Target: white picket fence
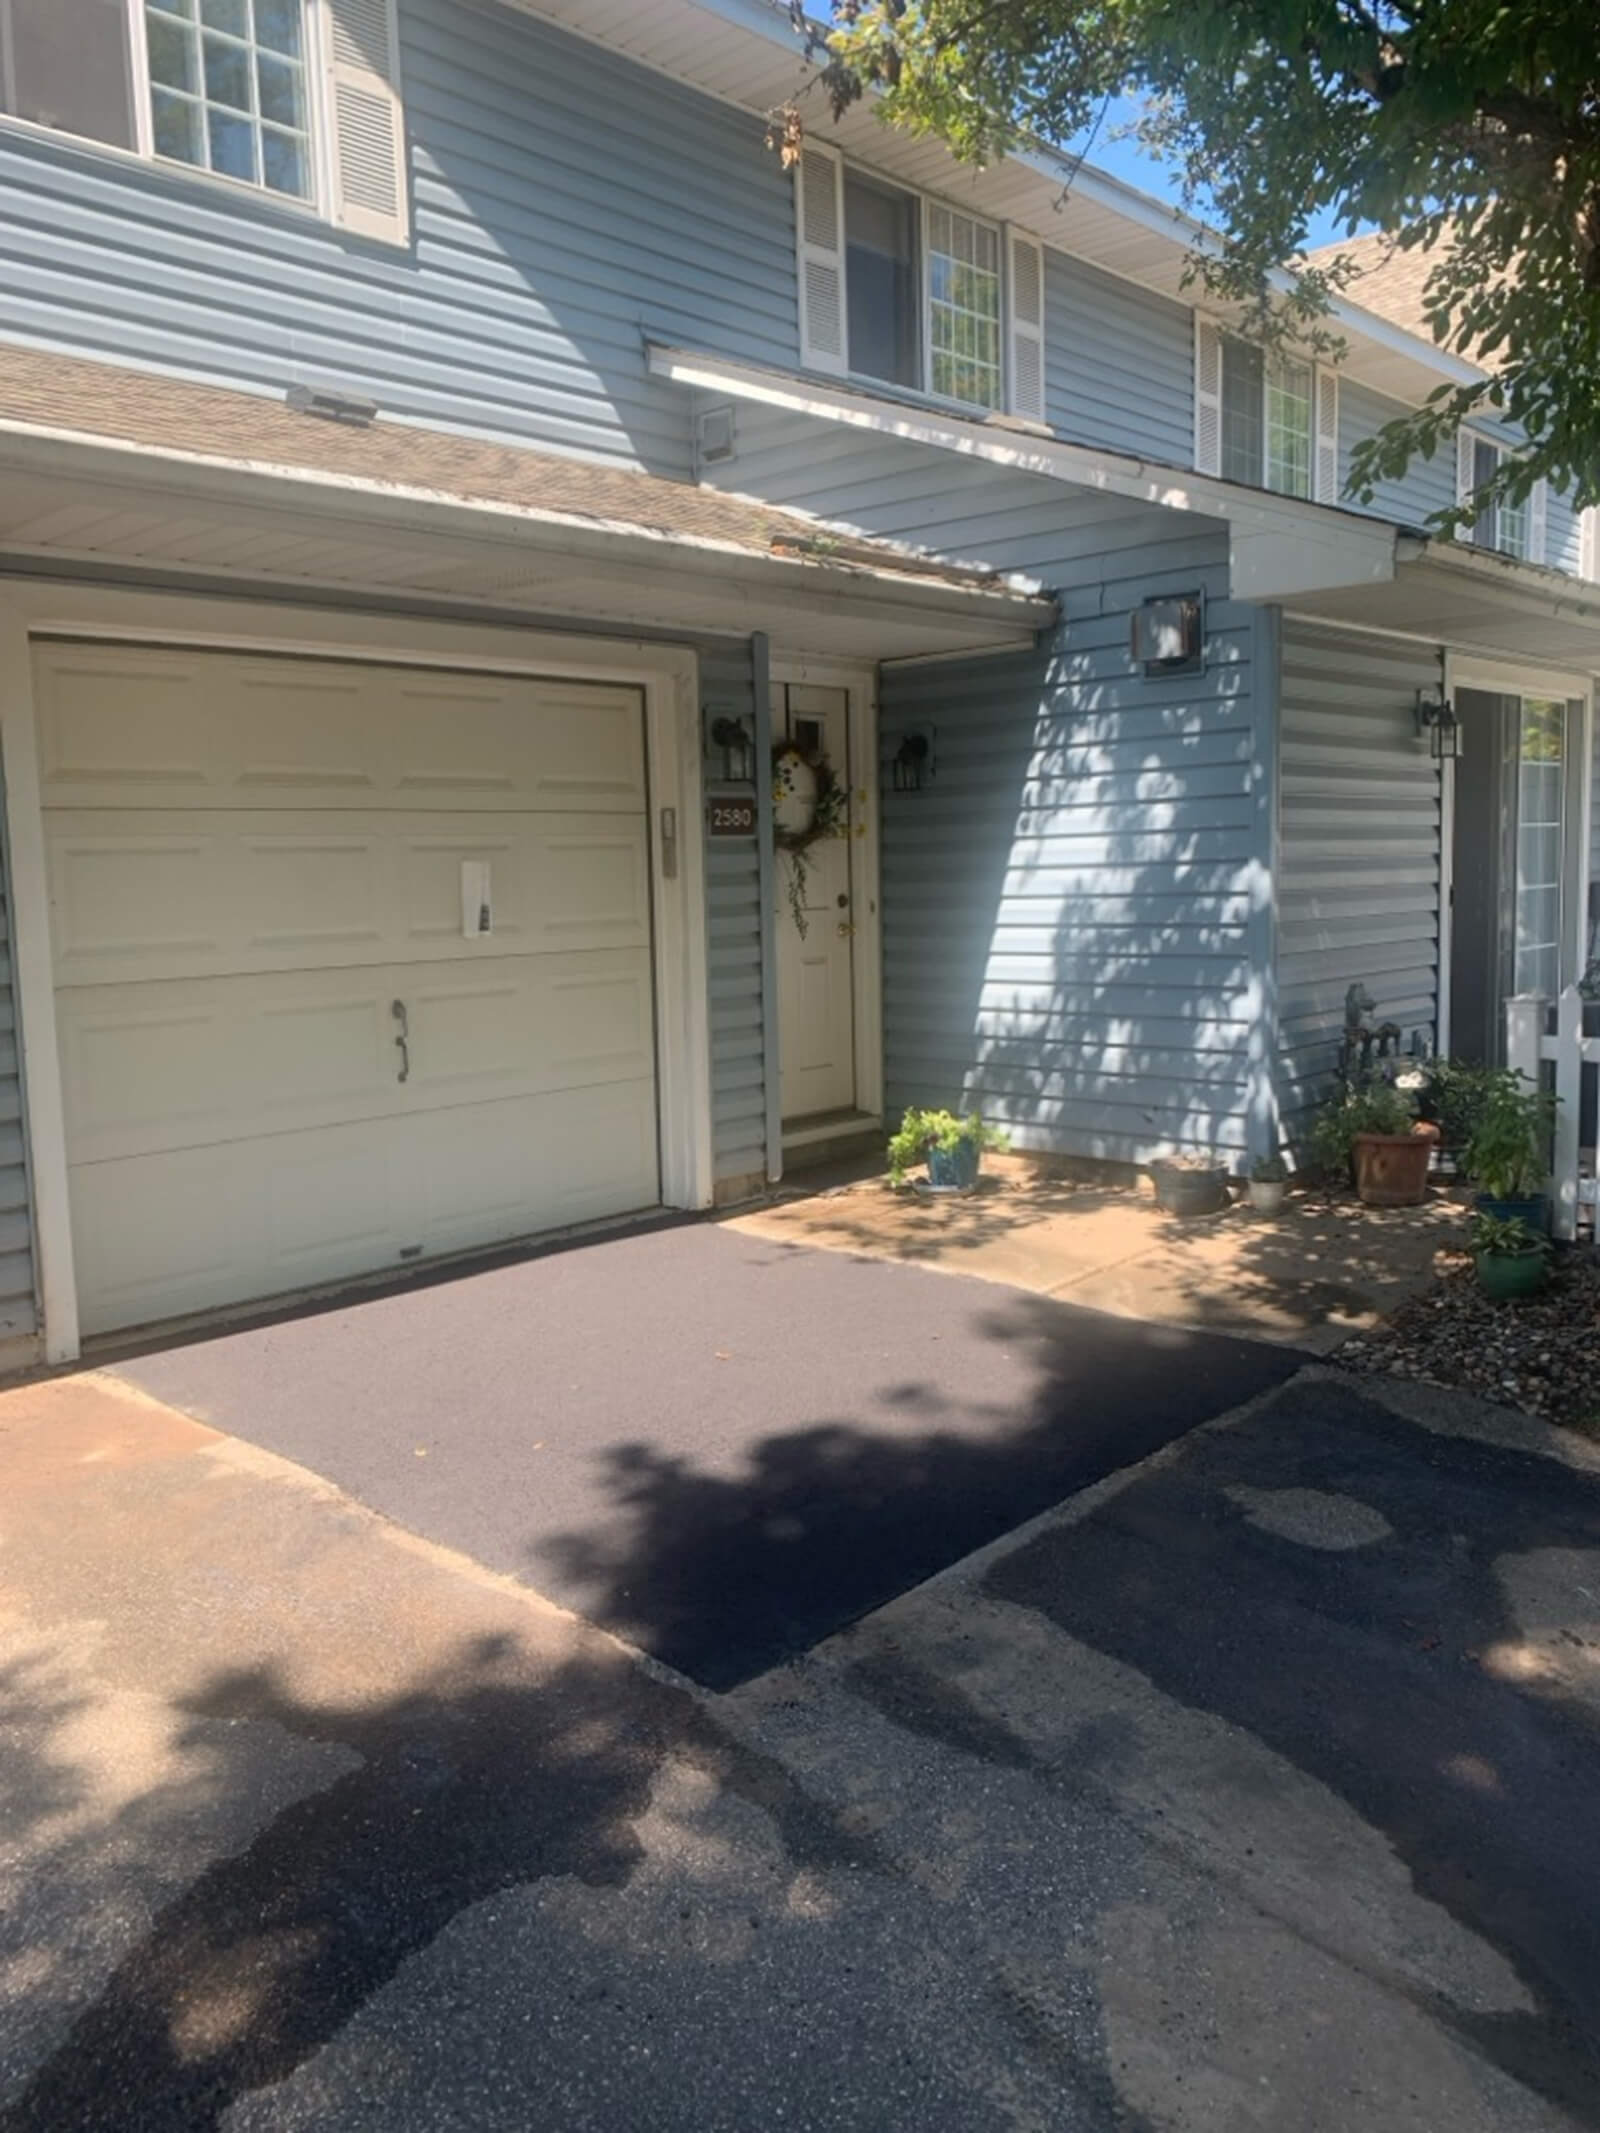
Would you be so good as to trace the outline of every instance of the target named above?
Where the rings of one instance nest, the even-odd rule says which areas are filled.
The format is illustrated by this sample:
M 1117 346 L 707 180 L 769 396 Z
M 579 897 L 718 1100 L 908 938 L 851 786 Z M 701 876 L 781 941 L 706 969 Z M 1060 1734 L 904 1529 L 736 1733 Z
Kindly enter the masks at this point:
M 1592 1167 L 1585 1173 L 1583 1158 L 1581 1089 L 1584 1064 L 1600 1066 L 1600 1036 L 1583 1036 L 1584 1003 L 1576 987 L 1567 988 L 1555 1003 L 1555 1032 L 1548 1031 L 1550 1002 L 1542 995 L 1517 995 L 1506 1000 L 1507 1066 L 1538 1082 L 1543 1061 L 1555 1063 L 1555 1091 L 1560 1100 L 1556 1119 L 1552 1167 L 1553 1229 L 1556 1237 L 1570 1241 L 1577 1235 L 1581 1210 L 1586 1208 L 1592 1225 L 1597 1212 L 1597 1183 Z M 1600 1225 L 1596 1225 L 1596 1243 L 1600 1248 Z

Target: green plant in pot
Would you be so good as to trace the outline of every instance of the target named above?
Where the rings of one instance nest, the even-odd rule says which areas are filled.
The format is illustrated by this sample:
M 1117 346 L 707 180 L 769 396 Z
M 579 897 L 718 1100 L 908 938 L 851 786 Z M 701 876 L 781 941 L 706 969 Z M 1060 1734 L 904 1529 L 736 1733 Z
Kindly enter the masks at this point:
M 1547 1153 L 1558 1101 L 1520 1074 L 1498 1069 L 1489 1077 L 1476 1112 L 1474 1128 L 1464 1154 L 1464 1168 L 1478 1191 L 1478 1212 L 1502 1220 L 1518 1220 L 1537 1233 L 1548 1229 L 1548 1198 L 1543 1189 L 1547 1173 Z
M 928 1189 L 946 1192 L 970 1191 L 976 1184 L 984 1151 L 1005 1149 L 1009 1142 L 1003 1131 L 987 1124 L 978 1115 L 959 1116 L 947 1110 L 928 1110 L 912 1107 L 904 1112 L 899 1128 L 888 1142 L 887 1152 L 890 1180 L 897 1187 L 904 1184 L 910 1171 L 919 1163 L 926 1163 Z
M 1546 1240 L 1518 1218 L 1502 1218 L 1480 1213 L 1472 1223 L 1471 1248 L 1478 1284 L 1495 1301 L 1513 1301 L 1536 1294 L 1544 1287 L 1548 1272 L 1548 1246 Z
M 1438 1137 L 1437 1125 L 1417 1120 L 1413 1095 L 1387 1080 L 1375 1080 L 1363 1087 L 1344 1090 L 1321 1109 L 1313 1126 L 1309 1149 L 1312 1166 L 1329 1182 L 1353 1181 L 1362 1203 L 1376 1208 L 1418 1205 L 1426 1198 L 1428 1168 Z
M 1281 1211 L 1288 1189 L 1289 1167 L 1282 1153 L 1273 1153 L 1258 1159 L 1251 1168 L 1248 1181 L 1248 1195 L 1251 1206 L 1259 1212 L 1273 1216 Z

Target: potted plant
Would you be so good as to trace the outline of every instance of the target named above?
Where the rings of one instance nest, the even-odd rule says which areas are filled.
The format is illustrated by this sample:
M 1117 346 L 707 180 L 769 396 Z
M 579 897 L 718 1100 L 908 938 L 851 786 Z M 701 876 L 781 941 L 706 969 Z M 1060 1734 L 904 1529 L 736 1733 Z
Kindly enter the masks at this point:
M 1479 1212 L 1501 1220 L 1520 1220 L 1531 1232 L 1542 1233 L 1548 1228 L 1548 1199 L 1542 1188 L 1547 1172 L 1546 1153 L 1557 1101 L 1519 1074 L 1500 1069 L 1491 1076 L 1479 1104 L 1464 1160 L 1468 1178 L 1479 1188 L 1476 1203 Z
M 1281 1212 L 1287 1192 L 1289 1173 L 1288 1166 L 1282 1153 L 1274 1153 L 1258 1159 L 1251 1169 L 1248 1181 L 1248 1198 L 1253 1209 L 1268 1215 L 1275 1215 Z
M 1490 1298 L 1500 1302 L 1522 1299 L 1541 1291 L 1548 1273 L 1548 1247 L 1545 1239 L 1517 1217 L 1508 1219 L 1480 1213 L 1472 1223 L 1471 1247 L 1478 1284 Z
M 1158 1205 L 1163 1211 L 1184 1219 L 1216 1214 L 1229 1205 L 1227 1168 L 1213 1157 L 1195 1154 L 1153 1159 L 1149 1165 Z
M 941 1192 L 972 1191 L 979 1175 L 983 1151 L 1004 1149 L 1008 1144 L 1005 1133 L 985 1123 L 978 1115 L 959 1116 L 947 1110 L 927 1110 L 911 1107 L 904 1112 L 899 1128 L 888 1143 L 887 1154 L 891 1183 L 897 1187 L 904 1183 L 908 1173 L 919 1161 L 926 1164 L 928 1189 Z
M 1374 1207 L 1418 1206 L 1425 1199 L 1429 1164 L 1438 1139 L 1437 1125 L 1416 1119 L 1412 1096 L 1386 1080 L 1378 1079 L 1361 1088 L 1348 1089 L 1322 1109 L 1312 1133 L 1312 1154 L 1317 1167 L 1326 1175 L 1352 1177 L 1362 1204 Z

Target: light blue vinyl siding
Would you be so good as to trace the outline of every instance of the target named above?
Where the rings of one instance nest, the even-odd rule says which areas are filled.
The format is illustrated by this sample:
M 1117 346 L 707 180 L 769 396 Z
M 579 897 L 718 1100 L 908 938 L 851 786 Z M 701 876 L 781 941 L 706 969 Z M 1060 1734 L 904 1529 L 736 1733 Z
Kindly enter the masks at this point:
M 1227 598 L 1227 533 L 1213 523 L 958 460 L 944 453 L 741 406 L 737 460 L 717 472 L 728 483 L 930 551 L 1030 573 L 1059 591 L 1067 619 L 1061 635 L 1038 652 L 937 664 L 888 664 L 880 674 L 885 1093 L 891 1115 L 910 1103 L 978 1104 L 1027 1147 L 1134 1161 L 1164 1146 L 1215 1149 L 1237 1163 L 1260 1128 L 1258 1063 L 1272 1038 L 1269 984 L 1270 696 L 1256 690 L 1256 612 Z M 1202 676 L 1148 680 L 1129 661 L 1129 611 L 1147 596 L 1198 590 L 1208 595 L 1207 669 Z M 917 794 L 894 791 L 891 763 L 907 731 L 934 728 L 936 774 Z
M 0 126 L 0 270 L 6 335 L 275 391 L 295 380 L 328 381 L 369 392 L 389 411 L 431 423 L 620 459 L 687 478 L 690 450 L 681 391 L 645 373 L 645 336 L 792 367 L 798 354 L 791 183 L 764 144 L 764 124 L 508 8 L 441 0 L 401 0 L 402 55 L 414 204 L 414 244 L 409 252 L 359 241 L 313 218 L 186 176 Z
M 766 1089 L 762 997 L 762 919 L 759 852 L 755 838 L 705 839 L 714 1168 L 717 1182 L 766 1177 Z M 754 709 L 752 653 L 748 641 L 698 645 L 703 733 L 721 716 L 750 719 Z M 708 749 L 707 779 L 714 791 L 715 751 Z
M 1436 1037 L 1438 998 L 1441 803 L 1439 770 L 1414 730 L 1415 691 L 1438 683 L 1434 649 L 1287 620 L 1283 626 L 1279 760 L 1278 969 L 1282 1109 L 1290 1137 L 1326 1092 L 1337 1061 L 1347 989 L 1361 983 L 1374 999 L 1377 1018 Z
M 1184 306 L 1101 271 L 1062 252 L 1046 248 L 1046 418 L 1064 437 L 1141 457 L 1155 458 L 1183 467 L 1191 462 L 1193 430 L 1193 314 Z
M 1451 509 L 1455 502 L 1455 458 L 1453 446 L 1447 446 L 1431 460 L 1413 459 L 1402 479 L 1381 484 L 1371 505 L 1354 506 L 1396 523 L 1421 529 L 1434 513 Z M 1344 378 L 1340 390 L 1340 483 L 1348 482 L 1355 445 L 1378 432 L 1386 423 L 1407 412 L 1403 406 Z

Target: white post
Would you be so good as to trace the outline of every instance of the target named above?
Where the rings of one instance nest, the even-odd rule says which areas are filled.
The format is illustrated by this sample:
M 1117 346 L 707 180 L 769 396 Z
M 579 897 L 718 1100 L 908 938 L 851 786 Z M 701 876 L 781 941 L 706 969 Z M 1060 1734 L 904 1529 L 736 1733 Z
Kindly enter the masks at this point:
M 1538 1083 L 1547 1004 L 1544 996 L 1535 994 L 1509 996 L 1505 1002 L 1507 1065 L 1511 1071 L 1525 1075 L 1533 1082 Z
M 1583 1049 L 1582 1040 L 1583 1003 L 1575 984 L 1563 991 L 1557 1004 L 1556 1091 L 1559 1100 L 1554 1135 L 1554 1234 L 1569 1242 L 1577 1235 Z

